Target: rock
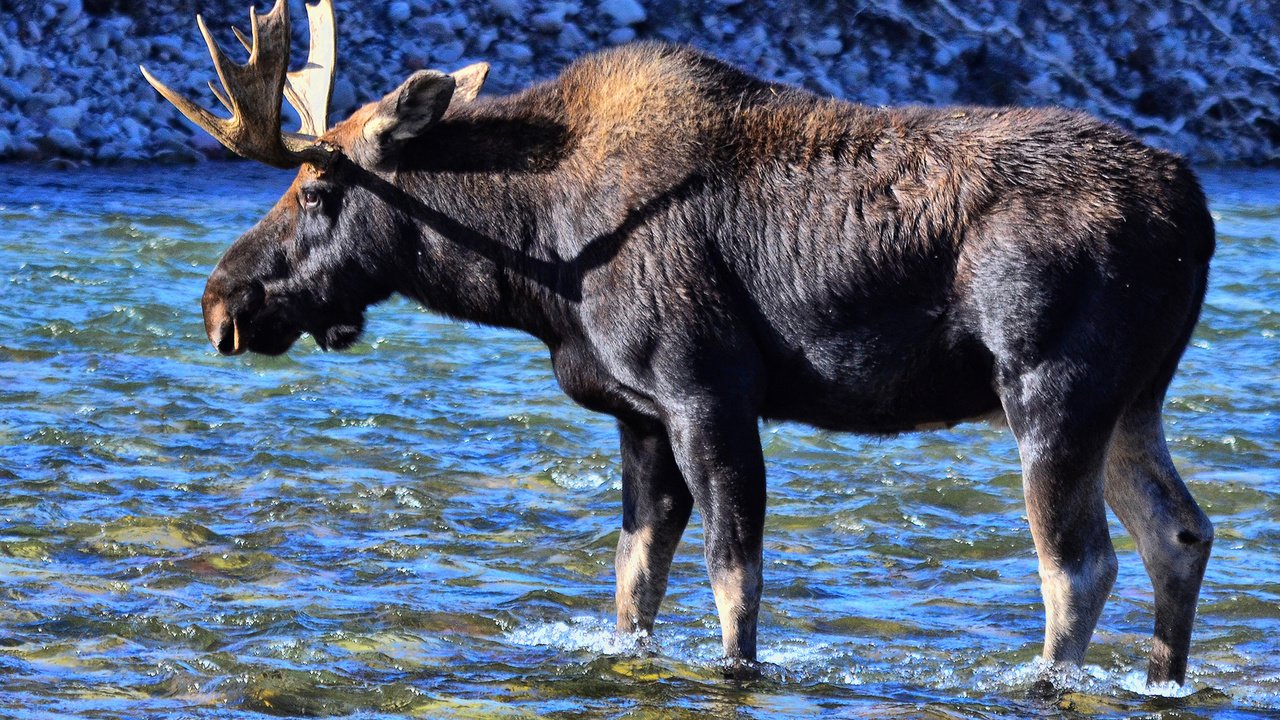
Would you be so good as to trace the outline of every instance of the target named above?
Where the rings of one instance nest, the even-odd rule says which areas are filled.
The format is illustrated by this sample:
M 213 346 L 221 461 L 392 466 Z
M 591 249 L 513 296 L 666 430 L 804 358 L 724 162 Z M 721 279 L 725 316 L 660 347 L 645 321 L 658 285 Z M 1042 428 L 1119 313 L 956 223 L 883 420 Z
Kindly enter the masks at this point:
M 386 13 L 389 20 L 394 23 L 401 23 L 409 20 L 412 15 L 412 8 L 408 2 L 398 1 L 388 4 Z
M 636 37 L 636 33 L 634 29 L 630 27 L 622 27 L 614 30 L 609 33 L 607 37 L 608 42 L 612 44 L 624 44 L 633 41 Z
M 557 39 L 557 43 L 561 49 L 571 51 L 575 51 L 584 47 L 588 44 L 588 40 L 586 36 L 576 24 L 570 22 L 564 25 Z
M 120 123 L 120 127 L 129 143 L 136 146 L 140 143 L 144 134 L 144 128 L 138 121 L 131 117 L 125 117 Z
M 12 134 L 6 129 L 0 128 L 0 157 L 7 157 L 12 148 L 13 142 Z
M 1047 99 L 1054 98 L 1060 93 L 1060 87 L 1057 81 L 1047 73 L 1042 73 L 1030 81 L 1027 85 L 1028 90 L 1037 97 Z
M 32 94 L 30 89 L 21 80 L 11 77 L 4 76 L 0 78 L 0 95 L 17 104 L 25 102 Z
M 333 112 L 344 114 L 355 108 L 356 100 L 355 88 L 351 80 L 340 75 L 334 80 L 330 106 Z
M 99 147 L 95 153 L 94 158 L 99 162 L 109 164 L 116 162 L 120 159 L 126 148 L 123 144 L 118 142 L 108 142 Z
M 516 19 L 522 18 L 525 14 L 525 3 L 521 0 L 491 0 L 490 6 L 494 13 L 501 17 Z
M 150 55 L 154 54 L 163 58 L 182 58 L 185 48 L 186 42 L 181 38 L 175 35 L 160 35 L 150 38 L 150 52 L 144 54 Z
M 498 38 L 499 34 L 497 30 L 493 28 L 486 28 L 475 35 L 472 43 L 473 51 L 479 54 L 487 53 L 489 49 Z
M 646 15 L 644 7 L 636 0 L 603 0 L 600 5 L 600 10 L 611 17 L 618 25 L 629 26 L 645 21 Z
M 434 16 L 425 19 L 422 26 L 422 32 L 430 43 L 442 43 L 452 41 L 456 39 L 455 31 L 451 24 L 444 18 Z
M 78 156 L 84 153 L 81 146 L 78 138 L 74 133 L 67 129 L 62 127 L 55 127 L 49 131 L 45 138 L 54 149 L 60 153 L 71 156 Z
M 810 42 L 808 46 L 809 52 L 818 57 L 829 57 L 839 55 L 844 49 L 842 41 L 838 38 L 822 38 Z
M 78 126 L 84 110 L 84 106 L 78 103 L 74 105 L 65 105 L 51 108 L 47 113 L 48 118 L 58 127 L 73 130 Z
M 529 62 L 533 57 L 533 52 L 528 46 L 521 43 L 498 43 L 497 50 L 499 57 L 511 63 L 522 64 Z
M 564 11 L 551 10 L 533 15 L 530 19 L 530 25 L 535 29 L 550 34 L 554 34 L 559 33 L 564 24 Z
M 60 17 L 59 21 L 64 24 L 70 24 L 82 19 L 83 7 L 81 0 L 65 0 L 65 4 Z
M 402 65 L 405 70 L 412 72 L 426 68 L 430 65 L 429 58 L 426 54 L 416 51 L 406 52 L 402 58 Z
M 434 47 L 431 52 L 432 58 L 437 62 L 446 64 L 450 64 L 459 60 L 465 52 L 465 45 L 460 41 L 454 40 Z
M 88 47 L 95 50 L 102 50 L 107 48 L 111 41 L 109 30 L 103 26 L 97 26 L 88 33 L 87 42 Z

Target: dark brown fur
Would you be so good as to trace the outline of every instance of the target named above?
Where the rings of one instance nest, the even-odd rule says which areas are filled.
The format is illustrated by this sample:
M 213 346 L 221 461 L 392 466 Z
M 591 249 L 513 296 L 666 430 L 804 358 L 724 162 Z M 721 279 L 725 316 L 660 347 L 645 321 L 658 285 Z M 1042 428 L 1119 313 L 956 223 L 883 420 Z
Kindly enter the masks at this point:
M 525 329 L 548 344 L 559 383 L 580 404 L 618 417 L 623 439 L 624 527 L 619 564 L 619 628 L 650 630 L 676 543 L 696 501 L 707 526 L 706 555 L 723 625 L 726 655 L 737 663 L 754 659 L 765 497 L 764 466 L 755 423 L 763 416 L 867 433 L 893 433 L 994 415 L 1006 417 L 1019 442 L 1047 607 L 1046 658 L 1079 663 L 1112 580 L 1115 562 L 1105 524 L 1104 493 L 1135 534 L 1157 588 L 1157 642 L 1151 678 L 1181 680 L 1212 527 L 1182 487 L 1163 448 L 1158 409 L 1202 304 L 1214 237 L 1203 194 L 1187 164 L 1087 115 L 1054 109 L 868 108 L 764 82 L 687 48 L 643 43 L 584 58 L 553 80 L 512 96 L 453 104 L 440 120 L 393 150 L 367 141 L 366 123 L 396 121 L 393 103 L 371 104 L 328 134 L 344 154 L 322 174 L 308 168 L 268 217 L 234 245 L 212 276 L 205 301 L 211 339 L 222 349 L 233 317 L 253 350 L 282 353 L 303 330 L 337 349 L 354 342 L 366 307 L 398 291 L 450 316 Z M 1123 458 L 1108 457 L 1114 428 L 1123 435 Z M 324 198 L 315 210 L 298 207 L 304 191 Z

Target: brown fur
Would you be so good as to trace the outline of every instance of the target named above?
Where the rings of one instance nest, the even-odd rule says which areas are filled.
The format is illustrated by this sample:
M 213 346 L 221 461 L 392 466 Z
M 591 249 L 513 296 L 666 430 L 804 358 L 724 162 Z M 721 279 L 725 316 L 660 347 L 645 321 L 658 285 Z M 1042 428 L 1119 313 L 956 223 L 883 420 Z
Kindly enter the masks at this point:
M 869 108 L 762 81 L 688 48 L 642 43 L 583 58 L 556 78 L 511 96 L 470 101 L 478 76 L 466 70 L 459 102 L 443 106 L 459 74 L 418 73 L 381 102 L 363 108 L 328 134 L 344 158 L 321 173 L 305 169 L 276 210 L 228 251 L 205 292 L 211 339 L 223 350 L 229 326 L 245 332 L 249 349 L 282 353 L 304 329 L 325 347 L 346 348 L 360 335 L 365 308 L 398 291 L 453 317 L 523 329 L 547 343 L 557 380 L 572 399 L 618 418 L 622 436 L 624 503 L 618 565 L 619 628 L 650 629 L 676 544 L 695 501 L 706 525 L 706 558 L 721 615 L 726 654 L 735 662 L 754 659 L 762 568 L 766 469 L 756 426 L 760 417 L 799 421 L 831 429 L 883 434 L 1004 416 L 1017 439 L 1047 610 L 1045 656 L 1052 661 L 1080 662 L 1115 573 L 1103 495 L 1135 533 L 1158 593 L 1151 679 L 1181 681 L 1212 527 L 1186 492 L 1160 442 L 1159 409 L 1203 300 L 1215 237 L 1203 194 L 1186 162 L 1083 114 L 1055 109 Z M 326 199 L 312 210 L 299 209 L 295 196 L 306 190 Z

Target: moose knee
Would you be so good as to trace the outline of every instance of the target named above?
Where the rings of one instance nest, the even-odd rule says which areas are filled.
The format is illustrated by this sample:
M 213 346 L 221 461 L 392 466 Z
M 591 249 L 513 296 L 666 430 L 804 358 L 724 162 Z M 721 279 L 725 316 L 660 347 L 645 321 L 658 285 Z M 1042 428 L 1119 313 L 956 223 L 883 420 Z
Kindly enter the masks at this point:
M 1202 513 L 1197 518 L 1175 525 L 1177 529 L 1162 539 L 1160 551 L 1163 556 L 1163 564 L 1170 580 L 1179 583 L 1189 578 L 1199 578 L 1208 560 L 1214 539 L 1214 529 L 1212 523 Z

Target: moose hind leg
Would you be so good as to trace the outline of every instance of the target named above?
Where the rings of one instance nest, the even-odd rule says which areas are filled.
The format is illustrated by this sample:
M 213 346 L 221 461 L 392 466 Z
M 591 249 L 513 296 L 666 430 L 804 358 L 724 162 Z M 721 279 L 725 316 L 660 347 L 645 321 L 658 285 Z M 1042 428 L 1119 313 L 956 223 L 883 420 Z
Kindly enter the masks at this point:
M 1056 383 L 1046 374 L 1031 373 L 1003 393 L 1004 406 L 1019 445 L 1027 509 L 1038 559 L 1046 619 L 1043 658 L 1052 663 L 1081 664 L 1097 622 L 1116 577 L 1117 565 L 1107 526 L 1103 486 L 1103 466 L 1108 434 L 1113 421 L 1102 412 L 1081 410 L 1082 402 L 1055 392 Z
M 1118 423 L 1106 463 L 1105 488 L 1108 503 L 1132 536 L 1154 587 L 1155 597 L 1155 627 L 1148 668 L 1148 682 L 1183 682 L 1198 595 L 1213 541 L 1213 526 L 1189 493 L 1175 469 L 1166 446 L 1159 407 L 1129 410 Z

